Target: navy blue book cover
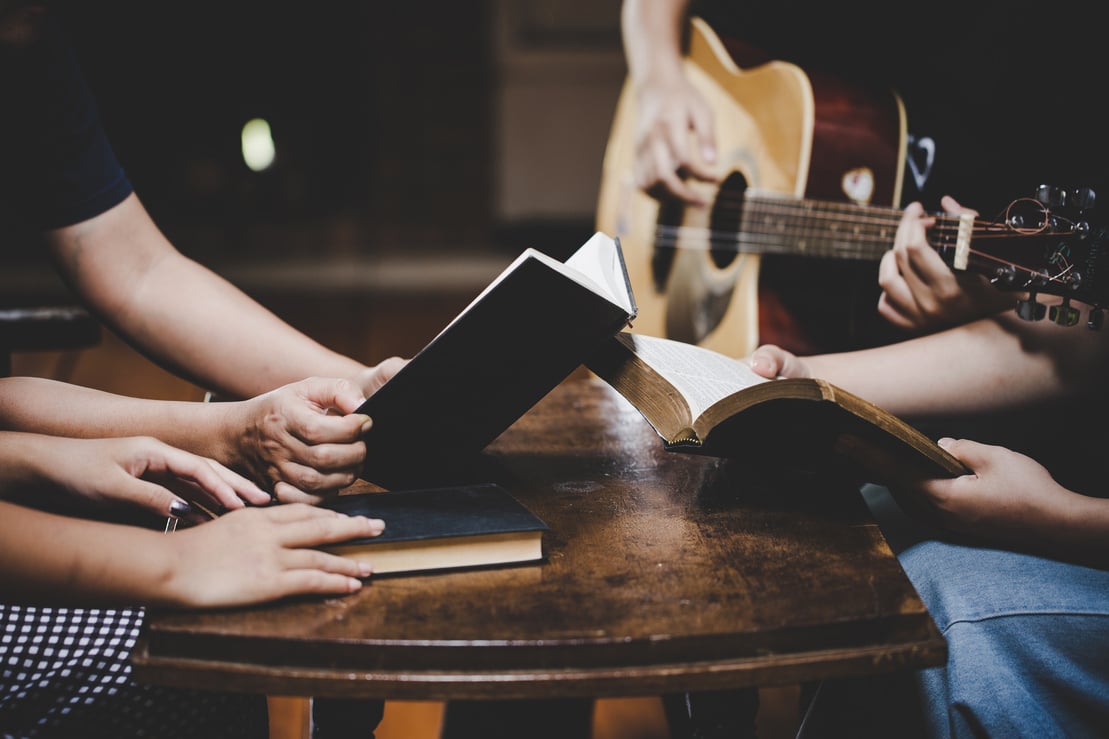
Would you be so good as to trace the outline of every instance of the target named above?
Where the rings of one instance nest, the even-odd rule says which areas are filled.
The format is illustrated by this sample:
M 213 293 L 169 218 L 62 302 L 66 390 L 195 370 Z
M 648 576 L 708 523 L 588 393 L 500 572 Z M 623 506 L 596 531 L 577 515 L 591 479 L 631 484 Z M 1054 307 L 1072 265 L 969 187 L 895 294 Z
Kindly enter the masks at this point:
M 324 502 L 320 506 L 352 515 L 362 515 L 385 520 L 385 531 L 377 537 L 355 540 L 343 544 L 368 544 L 531 531 L 546 531 L 548 526 L 502 487 L 491 483 L 462 486 L 342 495 Z

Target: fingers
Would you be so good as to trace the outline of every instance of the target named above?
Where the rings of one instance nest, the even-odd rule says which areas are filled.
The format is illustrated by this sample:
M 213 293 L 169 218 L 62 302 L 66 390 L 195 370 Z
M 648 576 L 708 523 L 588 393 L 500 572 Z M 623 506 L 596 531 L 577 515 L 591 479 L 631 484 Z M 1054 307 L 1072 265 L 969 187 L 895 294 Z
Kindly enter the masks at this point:
M 251 604 L 299 594 L 349 593 L 361 588 L 361 579 L 373 573 L 370 564 L 316 549 L 322 546 L 379 535 L 384 528 L 383 521 L 358 516 L 350 517 L 330 510 L 299 504 L 291 504 L 232 511 L 208 523 L 189 528 L 169 538 L 168 545 L 178 549 L 172 559 L 177 569 L 167 587 L 166 602 L 197 607 Z
M 322 410 L 337 410 L 344 414 L 351 414 L 366 400 L 361 390 L 354 382 L 341 378 L 320 378 L 316 377 L 303 380 L 294 385 L 298 393 Z
M 767 344 L 757 348 L 748 359 L 749 366 L 758 374 L 766 378 L 789 377 L 808 377 L 812 375 L 808 367 L 802 360 L 791 353 L 775 345 Z
M 890 250 L 883 255 L 879 264 L 878 277 L 879 285 L 882 289 L 878 304 L 878 311 L 883 318 L 899 328 L 910 329 L 915 325 L 910 316 L 916 309 L 916 304 L 909 286 L 902 277 L 895 250 Z
M 361 373 L 356 379 L 356 384 L 361 387 L 367 398 L 379 389 L 405 366 L 409 360 L 404 358 L 394 356 L 384 360 L 374 367 L 369 368 Z
M 254 505 L 264 505 L 270 502 L 270 495 L 245 477 L 229 469 L 214 459 L 206 459 L 206 461 L 213 469 L 232 489 L 241 500 Z
M 667 120 L 665 142 L 667 151 L 666 160 L 669 171 L 681 175 L 685 175 L 701 181 L 715 181 L 715 174 L 711 166 L 715 161 L 715 149 L 710 124 L 706 132 L 706 120 L 711 122 L 711 114 L 697 113 L 692 107 Z M 698 155 L 692 154 L 695 147 Z M 705 158 L 706 150 L 711 155 Z
M 272 522 L 281 526 L 278 539 L 284 546 L 293 548 L 316 547 L 327 544 L 332 544 L 353 539 L 377 536 L 385 529 L 385 523 L 380 519 L 373 519 L 361 516 L 350 516 L 327 509 L 301 504 L 290 504 L 268 507 L 263 511 Z
M 309 446 L 294 443 L 287 456 L 273 459 L 271 474 L 276 482 L 284 482 L 302 491 L 316 493 L 339 490 L 353 484 L 361 472 L 366 451 L 364 442 L 359 441 L 353 444 L 340 445 L 328 444 Z
M 199 511 L 194 510 L 192 506 L 175 493 L 160 484 L 136 477 L 125 476 L 118 484 L 117 496 L 139 507 L 157 514 L 190 520 L 195 520 L 203 516 Z
M 226 468 L 213 460 L 195 455 L 159 442 L 155 442 L 148 452 L 151 456 L 147 468 L 152 473 L 168 474 L 192 484 L 194 488 L 208 500 L 228 510 L 245 507 L 244 501 L 260 505 L 269 501 L 270 496 L 250 481 Z M 167 490 L 165 494 L 178 498 Z M 169 513 L 167 501 L 165 510 Z
M 946 213 L 957 215 L 968 213 L 978 216 L 978 213 L 976 210 L 962 206 L 957 200 L 949 195 L 945 195 L 941 197 L 941 206 Z
M 323 394 L 302 396 L 308 402 L 300 402 L 302 399 L 279 396 L 275 400 L 279 407 L 276 410 L 285 421 L 285 429 L 298 440 L 307 444 L 316 445 L 332 443 L 343 444 L 354 442 L 368 430 L 373 421 L 366 415 L 343 411 L 344 415 L 331 415 L 326 412 L 336 406 L 327 403 Z M 343 382 L 353 387 L 353 383 Z M 361 397 L 360 391 L 355 397 Z
M 971 470 L 979 469 L 987 465 L 990 458 L 988 452 L 995 447 L 968 439 L 957 439 L 946 437 L 938 440 L 938 445 L 960 460 Z
M 699 152 L 701 161 L 706 165 L 701 172 L 696 168 L 690 169 L 695 176 L 706 181 L 713 181 L 717 178 L 715 172 L 712 168 L 716 163 L 716 147 L 715 118 L 711 107 L 706 104 L 692 105 L 690 113 L 692 129 L 700 146 Z
M 337 408 L 360 404 L 362 397 L 360 389 L 351 381 L 310 378 L 251 400 L 244 412 L 248 427 L 238 440 L 241 458 L 254 479 L 268 482 L 272 487 L 282 481 L 293 487 L 275 490 L 280 500 L 311 501 L 303 495 L 337 490 L 352 484 L 360 473 L 365 455 L 365 443 L 360 439 L 373 423 L 367 415 L 354 413 L 334 415 Z
M 356 573 L 335 573 L 312 569 L 297 568 L 286 571 L 280 575 L 278 584 L 282 591 L 278 596 L 299 595 L 336 595 L 356 592 L 362 588 L 363 584 L 360 578 L 370 576 L 373 568 L 360 569 L 358 563 L 353 563 L 351 569 L 357 569 Z
M 300 489 L 284 481 L 279 481 L 275 483 L 273 490 L 275 499 L 281 503 L 285 504 L 300 503 L 304 504 L 315 505 L 325 500 L 328 496 L 325 494 L 314 494 Z M 337 492 L 340 488 L 333 488 L 329 492 Z
M 703 206 L 708 203 L 693 185 L 694 181 L 717 182 L 715 169 L 716 157 L 713 114 L 710 108 L 693 89 L 678 89 L 667 95 L 644 101 L 641 131 L 637 138 L 634 172 L 637 186 L 655 198 L 673 197 L 691 205 Z

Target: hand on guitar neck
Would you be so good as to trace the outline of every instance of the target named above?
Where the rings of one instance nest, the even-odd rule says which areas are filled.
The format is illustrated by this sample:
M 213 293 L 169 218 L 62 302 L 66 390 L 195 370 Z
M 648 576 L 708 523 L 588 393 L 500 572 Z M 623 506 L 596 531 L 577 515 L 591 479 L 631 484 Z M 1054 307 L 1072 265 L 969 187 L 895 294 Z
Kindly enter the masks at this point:
M 997 290 L 983 274 L 953 270 L 927 238 L 927 230 L 936 226 L 936 215 L 926 213 L 918 201 L 906 207 L 895 238 L 894 246 L 881 257 L 877 281 L 882 289 L 877 310 L 890 323 L 910 333 L 925 333 L 1013 308 L 1013 295 Z M 977 212 L 963 207 L 953 197 L 945 196 L 941 203 L 946 213 L 957 216 L 965 213 L 977 218 Z
M 1047 316 L 1061 326 L 1073 326 L 1080 320 L 1079 310 L 1069 303 L 1074 299 L 1089 306 L 1087 328 L 1100 329 L 1104 306 L 1109 303 L 1109 293 L 1099 278 L 1098 264 L 1104 251 L 1104 229 L 1093 229 L 1085 217 L 1094 205 L 1094 191 L 1084 188 L 1069 190 L 1042 185 L 1033 197 L 1017 199 L 1010 204 L 1003 216 L 993 221 L 983 220 L 948 195 L 941 200 L 946 214 L 927 215 L 919 203 L 907 205 L 898 226 L 893 246 L 880 261 L 879 283 L 883 290 L 877 310 L 892 324 L 920 333 L 944 328 L 1014 308 L 1021 318 L 1036 321 Z M 1039 294 L 1054 296 L 1050 309 L 1036 300 Z

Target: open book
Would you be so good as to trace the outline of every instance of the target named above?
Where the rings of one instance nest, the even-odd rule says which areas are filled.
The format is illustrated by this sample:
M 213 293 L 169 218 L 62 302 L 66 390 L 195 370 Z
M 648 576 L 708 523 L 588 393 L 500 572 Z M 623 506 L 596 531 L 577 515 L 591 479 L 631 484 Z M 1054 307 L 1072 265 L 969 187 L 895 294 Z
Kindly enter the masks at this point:
M 576 369 L 609 337 L 626 327 L 637 312 L 619 242 L 598 232 L 564 262 L 530 248 L 524 251 L 456 317 L 357 411 L 373 418 L 372 429 L 364 436 L 367 450 L 364 476 L 378 483 L 412 465 L 479 452 Z
M 925 434 L 879 407 L 824 380 L 807 378 L 767 379 L 757 374 L 744 362 L 700 346 L 656 337 L 623 332 L 614 336 L 587 361 L 587 367 L 622 394 L 650 423 L 668 450 L 740 459 L 785 470 L 808 472 L 839 471 L 861 481 L 890 482 L 894 476 L 931 477 L 966 474 L 966 468 Z
M 542 536 L 548 526 L 498 484 L 485 483 L 468 486 L 340 495 L 319 505 L 351 515 L 361 515 L 384 519 L 387 528 L 378 536 L 329 545 L 321 547 L 333 553 L 371 563 L 376 575 L 531 562 L 542 560 Z

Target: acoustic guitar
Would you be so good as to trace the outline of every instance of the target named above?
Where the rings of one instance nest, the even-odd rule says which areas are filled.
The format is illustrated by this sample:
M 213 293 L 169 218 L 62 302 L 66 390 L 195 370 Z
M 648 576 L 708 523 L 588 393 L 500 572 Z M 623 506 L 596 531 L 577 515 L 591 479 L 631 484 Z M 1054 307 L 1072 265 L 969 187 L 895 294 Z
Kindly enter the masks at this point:
M 716 116 L 718 184 L 695 183 L 711 208 L 663 205 L 637 188 L 632 177 L 635 149 L 636 99 L 628 81 L 621 92 L 604 159 L 597 217 L 597 229 L 620 238 L 640 311 L 636 331 L 700 344 L 729 355 L 745 355 L 760 342 L 760 256 L 767 253 L 816 256 L 849 256 L 860 233 L 889 248 L 898 222 L 889 212 L 865 210 L 878 204 L 891 210 L 898 205 L 906 150 L 906 124 L 903 104 L 892 91 L 877 93 L 830 78 L 811 77 L 798 66 L 772 59 L 741 70 L 735 60 L 747 52 L 734 44 L 730 49 L 701 18 L 692 18 L 684 72 L 708 102 Z M 811 295 L 814 303 L 843 303 L 842 283 Z M 819 281 L 794 273 L 797 282 L 820 291 Z M 858 258 L 870 258 L 884 250 L 876 245 Z M 770 290 L 763 290 L 763 308 L 769 310 Z M 774 342 L 792 346 L 786 337 L 774 336 Z M 873 264 L 866 285 L 876 280 Z M 791 348 L 804 349 L 801 338 Z
M 759 343 L 774 342 L 799 353 L 842 350 L 856 321 L 849 313 L 856 308 L 876 318 L 876 263 L 892 245 L 902 210 L 897 206 L 906 158 L 905 108 L 894 92 L 876 92 L 827 77 L 810 76 L 797 66 L 777 60 L 759 59 L 737 44 L 726 45 L 701 18 L 693 18 L 684 70 L 715 111 L 719 184 L 692 183 L 712 206 L 705 209 L 658 202 L 636 187 L 633 177 L 636 100 L 628 82 L 621 93 L 604 160 L 596 228 L 620 238 L 639 311 L 635 331 L 699 344 L 733 356 L 748 355 Z M 1043 187 L 1031 197 L 1016 199 L 996 221 L 940 215 L 928 238 L 953 268 L 985 274 L 998 288 L 1032 293 L 1017 305 L 1022 316 L 1033 319 L 1044 315 L 1034 296 L 1037 291 L 1091 303 L 1090 326 L 1100 325 L 1100 307 L 1106 300 L 1093 268 L 1103 249 L 1084 217 L 1094 198 L 1090 192 Z M 865 301 L 852 308 L 844 271 L 833 273 L 836 266 L 852 269 L 864 287 Z M 1052 318 L 1063 324 L 1077 322 L 1077 312 L 1066 305 L 1052 310 Z M 783 260 L 770 285 L 762 276 L 773 260 Z M 752 66 L 739 67 L 746 54 Z M 843 330 L 834 337 L 829 325 Z

